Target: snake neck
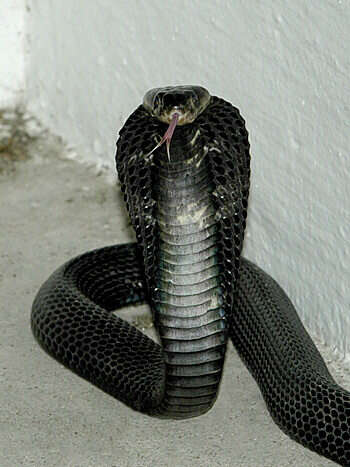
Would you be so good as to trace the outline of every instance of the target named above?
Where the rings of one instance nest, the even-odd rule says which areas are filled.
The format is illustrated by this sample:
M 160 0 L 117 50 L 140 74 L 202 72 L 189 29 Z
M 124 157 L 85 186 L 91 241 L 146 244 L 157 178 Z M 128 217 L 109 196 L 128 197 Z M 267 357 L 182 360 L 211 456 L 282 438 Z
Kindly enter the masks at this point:
M 161 166 L 163 170 L 170 172 L 176 170 L 178 164 L 184 163 L 187 165 L 191 165 L 194 156 L 203 154 L 202 140 L 200 131 L 196 125 L 192 124 L 193 125 L 180 126 L 176 127 L 171 139 L 170 150 L 170 160 L 164 146 L 160 147 L 155 153 L 155 162 L 157 166 Z M 165 124 L 163 128 L 167 128 Z
M 196 146 L 199 135 L 194 132 L 189 132 L 179 145 L 179 133 L 172 143 L 171 150 L 171 162 L 167 160 L 165 152 L 154 159 L 156 173 L 154 191 L 156 203 L 156 219 L 159 234 L 158 261 L 155 280 L 156 292 L 153 305 L 158 331 L 162 342 L 167 372 L 164 403 L 159 410 L 174 418 L 184 418 L 196 416 L 207 411 L 213 404 L 216 398 L 221 377 L 226 345 L 226 322 L 222 305 L 222 292 L 220 286 L 220 267 L 218 263 L 217 230 L 216 214 L 212 201 L 213 186 L 209 173 L 205 149 L 199 150 Z

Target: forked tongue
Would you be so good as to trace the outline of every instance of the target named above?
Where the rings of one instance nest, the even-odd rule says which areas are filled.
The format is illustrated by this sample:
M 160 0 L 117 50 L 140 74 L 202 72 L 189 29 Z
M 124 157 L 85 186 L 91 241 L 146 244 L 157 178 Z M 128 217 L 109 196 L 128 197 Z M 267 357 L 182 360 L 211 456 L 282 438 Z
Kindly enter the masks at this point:
M 179 114 L 175 112 L 173 115 L 169 125 L 167 129 L 160 142 L 149 152 L 147 156 L 151 155 L 156 149 L 163 145 L 164 141 L 166 144 L 168 159 L 170 162 L 170 143 L 179 118 Z

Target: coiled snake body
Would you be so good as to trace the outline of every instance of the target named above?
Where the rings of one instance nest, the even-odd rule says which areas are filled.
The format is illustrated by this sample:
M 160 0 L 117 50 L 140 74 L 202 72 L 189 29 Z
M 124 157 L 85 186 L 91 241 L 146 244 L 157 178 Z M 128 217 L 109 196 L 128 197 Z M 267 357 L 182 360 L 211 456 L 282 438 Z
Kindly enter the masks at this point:
M 135 409 L 158 417 L 187 418 L 205 413 L 215 402 L 222 373 L 227 337 L 231 338 L 235 347 L 259 386 L 273 419 L 284 432 L 298 442 L 341 465 L 350 466 L 350 393 L 335 383 L 318 351 L 302 325 L 291 302 L 276 282 L 258 267 L 241 256 L 249 190 L 249 144 L 244 122 L 237 108 L 197 86 L 181 86 L 153 89 L 146 94 L 144 101 L 129 118 L 121 131 L 117 146 L 116 163 L 126 204 L 138 243 L 112 246 L 89 252 L 69 261 L 56 271 L 39 290 L 32 308 L 32 327 L 34 335 L 45 350 L 78 374 Z M 162 347 L 111 312 L 119 307 L 148 300 L 161 342 Z

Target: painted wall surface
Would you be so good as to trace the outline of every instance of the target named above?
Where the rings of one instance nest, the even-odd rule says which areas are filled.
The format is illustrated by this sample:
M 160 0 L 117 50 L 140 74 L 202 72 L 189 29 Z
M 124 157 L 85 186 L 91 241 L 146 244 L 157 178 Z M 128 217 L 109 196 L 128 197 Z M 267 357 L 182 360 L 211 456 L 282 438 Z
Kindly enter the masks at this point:
M 27 81 L 29 107 L 44 123 L 76 146 L 78 152 L 95 164 L 114 167 L 114 155 L 117 132 L 127 117 L 141 101 L 145 91 L 152 87 L 173 84 L 200 84 L 239 107 L 246 120 L 250 135 L 252 158 L 252 189 L 249 221 L 245 244 L 245 254 L 271 273 L 288 292 L 306 325 L 350 362 L 350 231 L 350 167 L 349 156 L 350 86 L 350 3 L 345 0 L 306 0 L 262 2 L 255 0 L 194 0 L 190 1 L 102 0 L 30 0 L 31 58 Z
M 22 102 L 25 80 L 25 34 L 26 36 L 25 19 L 26 14 L 25 0 L 0 0 L 0 108 L 10 107 L 14 107 Z

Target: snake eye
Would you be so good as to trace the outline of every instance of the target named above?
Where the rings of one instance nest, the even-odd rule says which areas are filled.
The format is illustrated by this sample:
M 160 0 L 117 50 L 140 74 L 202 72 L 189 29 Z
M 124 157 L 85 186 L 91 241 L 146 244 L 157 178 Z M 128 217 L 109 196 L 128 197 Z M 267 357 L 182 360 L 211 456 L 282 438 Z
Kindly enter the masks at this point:
M 154 98 L 153 105 L 154 110 L 158 109 L 161 103 L 161 99 L 159 95 L 160 94 L 156 94 Z
M 195 93 L 193 93 L 192 96 L 192 102 L 195 104 L 199 103 L 200 100 L 197 94 Z

